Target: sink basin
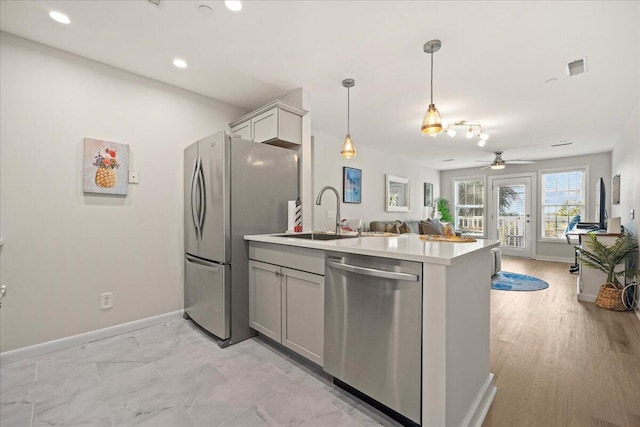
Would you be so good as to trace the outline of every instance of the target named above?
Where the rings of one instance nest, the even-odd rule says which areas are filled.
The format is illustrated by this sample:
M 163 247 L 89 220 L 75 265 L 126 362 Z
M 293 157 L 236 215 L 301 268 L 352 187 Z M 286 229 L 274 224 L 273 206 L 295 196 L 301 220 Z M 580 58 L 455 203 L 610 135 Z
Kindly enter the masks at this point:
M 284 234 L 274 236 L 276 237 L 281 237 L 302 239 L 313 240 L 335 240 L 348 238 L 352 238 L 359 237 L 356 235 L 338 235 L 334 234 L 314 233 L 302 233 L 300 234 Z

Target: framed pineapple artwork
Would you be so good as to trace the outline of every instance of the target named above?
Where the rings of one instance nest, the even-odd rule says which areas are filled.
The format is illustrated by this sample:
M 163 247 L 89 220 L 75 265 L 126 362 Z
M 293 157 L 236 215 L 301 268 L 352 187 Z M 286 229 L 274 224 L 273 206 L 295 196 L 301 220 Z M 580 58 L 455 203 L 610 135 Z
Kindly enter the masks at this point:
M 129 152 L 129 145 L 89 138 L 84 138 L 83 184 L 83 191 L 87 193 L 98 193 L 120 195 L 127 195 L 128 191 L 128 174 Z

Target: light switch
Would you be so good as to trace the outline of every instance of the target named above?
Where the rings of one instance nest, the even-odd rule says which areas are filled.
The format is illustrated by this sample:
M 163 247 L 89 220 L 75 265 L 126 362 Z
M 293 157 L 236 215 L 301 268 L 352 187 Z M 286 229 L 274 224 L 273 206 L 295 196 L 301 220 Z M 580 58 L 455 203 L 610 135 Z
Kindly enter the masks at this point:
M 336 217 L 336 211 L 329 210 L 328 212 L 327 210 L 327 218 L 331 219 L 335 219 Z
M 139 182 L 139 178 L 138 171 L 136 170 L 129 170 L 129 177 L 128 182 L 132 184 L 138 184 Z

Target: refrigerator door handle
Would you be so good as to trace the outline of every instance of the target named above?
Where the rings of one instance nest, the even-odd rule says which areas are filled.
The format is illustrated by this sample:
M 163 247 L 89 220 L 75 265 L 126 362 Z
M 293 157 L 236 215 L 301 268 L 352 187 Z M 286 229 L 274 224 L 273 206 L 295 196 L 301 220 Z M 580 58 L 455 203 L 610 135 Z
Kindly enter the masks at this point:
M 206 188 L 203 169 L 202 164 L 202 158 L 200 155 L 198 159 L 199 163 L 198 167 L 199 169 L 198 173 L 198 177 L 200 188 L 200 202 L 199 219 L 200 237 L 202 240 L 203 229 L 205 216 L 206 198 L 206 194 L 205 192 Z
M 194 161 L 194 164 L 191 181 L 191 207 L 192 219 L 194 227 L 196 231 L 196 238 L 199 239 L 200 232 L 200 228 L 197 219 L 197 206 L 196 202 L 197 182 L 197 177 L 198 161 L 197 157 Z
M 201 265 L 206 266 L 212 269 L 213 272 L 218 272 L 219 270 L 219 265 L 215 263 L 206 261 L 192 256 L 187 254 L 185 256 L 188 261 L 197 264 Z

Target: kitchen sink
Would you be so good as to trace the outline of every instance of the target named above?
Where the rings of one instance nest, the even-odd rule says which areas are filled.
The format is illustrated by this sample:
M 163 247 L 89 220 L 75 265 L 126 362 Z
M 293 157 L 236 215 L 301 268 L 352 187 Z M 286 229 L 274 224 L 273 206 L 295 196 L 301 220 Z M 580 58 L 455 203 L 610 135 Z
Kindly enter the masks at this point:
M 301 239 L 314 240 L 334 240 L 359 237 L 356 235 L 338 235 L 334 234 L 314 233 L 302 233 L 300 234 L 284 234 L 274 236 L 276 237 L 281 237 Z

